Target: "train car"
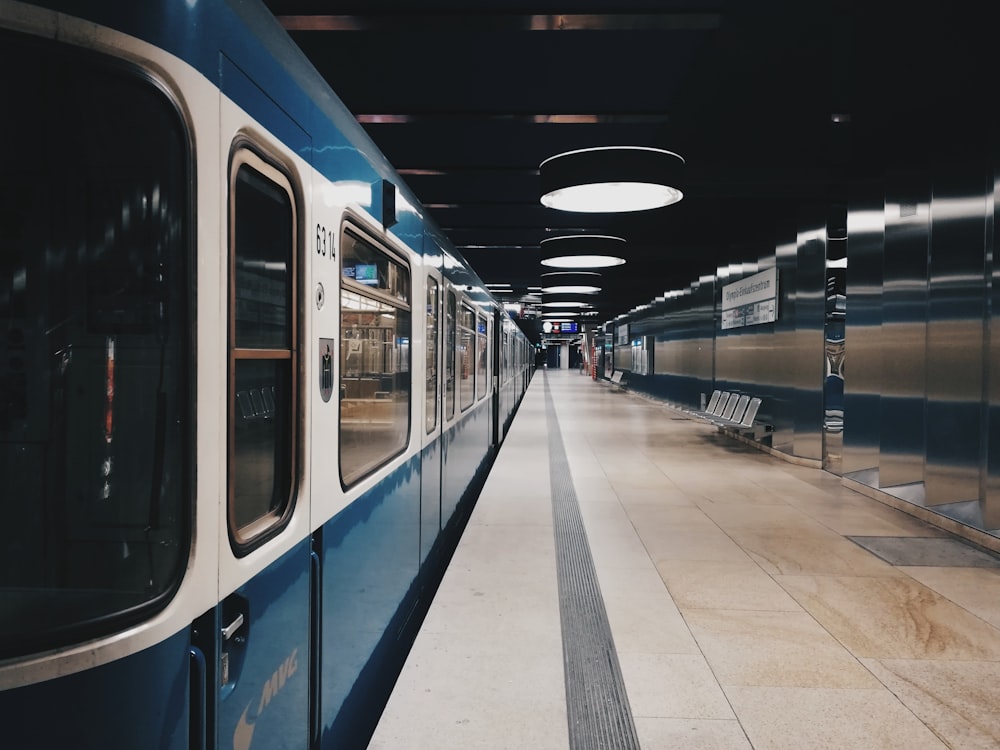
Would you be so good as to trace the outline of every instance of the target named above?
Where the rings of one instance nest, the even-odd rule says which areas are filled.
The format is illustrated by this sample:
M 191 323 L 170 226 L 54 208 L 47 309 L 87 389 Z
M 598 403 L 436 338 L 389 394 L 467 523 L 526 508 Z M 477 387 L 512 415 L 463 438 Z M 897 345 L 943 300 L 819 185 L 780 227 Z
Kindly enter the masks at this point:
M 260 2 L 230 0 L 0 1 L 3 168 L 0 180 L 0 417 L 0 745 L 6 748 L 346 748 L 366 745 L 424 609 L 531 376 L 531 347 L 353 118 Z

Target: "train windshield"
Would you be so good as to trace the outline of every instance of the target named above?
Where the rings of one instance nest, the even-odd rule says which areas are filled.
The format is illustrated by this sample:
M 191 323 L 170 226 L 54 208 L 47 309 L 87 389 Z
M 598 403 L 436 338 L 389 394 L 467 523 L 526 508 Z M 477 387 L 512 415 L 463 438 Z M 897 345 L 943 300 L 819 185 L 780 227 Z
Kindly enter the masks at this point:
M 187 473 L 187 289 L 189 156 L 184 128 L 173 105 L 156 85 L 133 71 L 61 45 L 3 31 L 0 35 L 0 67 L 14 73 L 0 76 L 2 163 L 0 174 L 0 479 L 0 658 L 94 637 L 142 617 L 167 599 L 176 586 L 187 555 L 190 520 Z

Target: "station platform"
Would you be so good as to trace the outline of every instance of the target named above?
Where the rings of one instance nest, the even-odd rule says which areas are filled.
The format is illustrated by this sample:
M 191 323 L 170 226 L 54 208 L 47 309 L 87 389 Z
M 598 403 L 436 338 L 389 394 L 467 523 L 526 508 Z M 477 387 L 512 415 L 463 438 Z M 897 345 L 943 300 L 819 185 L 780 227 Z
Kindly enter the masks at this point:
M 721 434 L 714 426 L 657 402 L 599 383 L 573 370 L 536 372 L 370 743 L 377 750 L 505 748 L 544 750 L 591 748 L 775 749 L 1000 748 L 1000 558 L 896 508 L 855 492 L 828 472 L 787 462 Z

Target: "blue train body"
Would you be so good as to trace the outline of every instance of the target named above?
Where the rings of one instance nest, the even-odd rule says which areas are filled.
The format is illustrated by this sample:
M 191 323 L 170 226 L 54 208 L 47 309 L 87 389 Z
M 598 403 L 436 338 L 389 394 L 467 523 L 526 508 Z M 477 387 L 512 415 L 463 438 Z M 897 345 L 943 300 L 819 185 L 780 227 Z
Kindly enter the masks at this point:
M 13 148 L 0 181 L 4 226 L 0 244 L 0 471 L 7 528 L 0 533 L 0 709 L 5 747 L 230 748 L 364 747 L 483 479 L 530 379 L 533 357 L 529 343 L 430 219 L 359 125 L 260 3 L 217 0 L 89 3 L 0 1 L 0 93 L 9 104 L 2 135 Z

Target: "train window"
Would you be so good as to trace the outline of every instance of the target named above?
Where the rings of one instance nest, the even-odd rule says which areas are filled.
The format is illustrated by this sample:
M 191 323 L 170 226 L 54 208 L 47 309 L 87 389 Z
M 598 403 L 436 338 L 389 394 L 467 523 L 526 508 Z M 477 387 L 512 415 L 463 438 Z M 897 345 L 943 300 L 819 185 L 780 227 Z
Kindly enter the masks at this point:
M 459 404 L 462 411 L 470 407 L 474 401 L 476 372 L 475 359 L 475 335 L 476 316 L 470 305 L 463 303 L 459 311 L 458 330 L 459 388 Z
M 261 542 L 286 519 L 293 499 L 297 433 L 294 427 L 296 408 L 296 216 L 290 181 L 282 172 L 245 147 L 234 152 L 230 188 L 230 264 L 229 279 L 230 319 L 228 481 L 228 514 L 230 535 L 237 553 L 245 554 L 254 542 Z
M 439 284 L 435 279 L 428 277 L 427 281 L 426 304 L 426 359 L 425 382 L 425 428 L 427 433 L 432 432 L 437 425 L 438 413 L 437 405 L 438 401 L 438 386 Z
M 347 228 L 344 233 L 341 255 L 342 262 L 340 384 L 340 465 L 342 482 L 346 486 L 354 483 L 405 449 L 409 438 L 410 421 L 410 274 L 407 266 L 355 230 Z
M 114 631 L 164 605 L 183 574 L 190 543 L 190 416 L 187 264 L 190 253 L 190 153 L 185 129 L 174 107 L 159 88 L 129 68 L 56 43 L 0 31 L 0 66 L 13 74 L 0 75 L 0 101 L 9 104 L 0 123 L 5 148 L 0 183 L 0 469 L 3 522 L 0 526 L 0 659 L 80 641 Z
M 477 320 L 477 397 L 481 399 L 486 395 L 489 389 L 488 368 L 488 354 L 487 317 L 480 315 Z
M 445 405 L 446 415 L 448 419 L 454 418 L 456 401 L 456 368 L 457 346 L 457 299 L 454 292 L 449 291 L 447 297 L 446 322 L 445 365 L 445 394 L 446 400 Z

